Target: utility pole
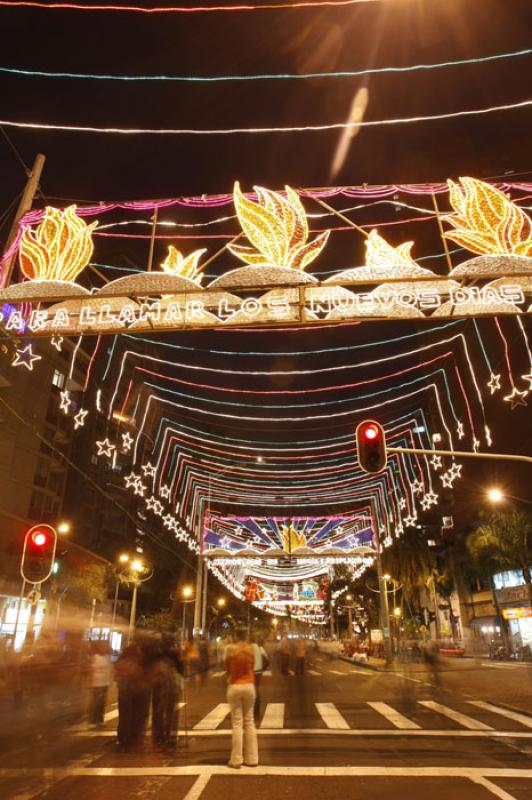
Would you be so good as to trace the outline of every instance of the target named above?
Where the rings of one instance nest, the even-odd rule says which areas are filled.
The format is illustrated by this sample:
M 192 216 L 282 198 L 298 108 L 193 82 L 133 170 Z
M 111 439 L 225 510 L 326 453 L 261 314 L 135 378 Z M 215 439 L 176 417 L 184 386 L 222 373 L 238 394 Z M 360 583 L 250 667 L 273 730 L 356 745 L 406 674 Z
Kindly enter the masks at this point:
M 18 206 L 8 237 L 5 252 L 7 252 L 15 239 L 20 219 L 31 209 L 39 184 L 43 168 L 46 160 L 44 155 L 40 153 L 36 157 L 31 171 L 27 176 L 27 181 Z M 2 287 L 9 285 L 12 276 L 15 259 L 15 253 L 5 263 L 3 275 L 0 279 Z

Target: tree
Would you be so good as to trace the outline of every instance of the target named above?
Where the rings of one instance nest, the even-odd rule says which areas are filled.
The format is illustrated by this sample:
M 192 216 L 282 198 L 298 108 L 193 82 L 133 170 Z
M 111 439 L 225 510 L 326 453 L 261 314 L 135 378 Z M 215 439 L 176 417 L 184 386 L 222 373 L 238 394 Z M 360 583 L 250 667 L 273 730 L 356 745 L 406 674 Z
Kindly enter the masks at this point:
M 79 606 L 89 606 L 94 598 L 99 604 L 105 602 L 108 594 L 109 574 L 107 566 L 102 564 L 86 564 L 81 566 L 64 564 L 54 582 L 56 591 L 63 595 L 72 603 Z
M 472 558 L 479 568 L 492 576 L 495 571 L 517 569 L 521 570 L 527 589 L 529 602 L 532 607 L 532 580 L 531 576 L 532 550 L 532 513 L 514 509 L 507 511 L 495 511 L 486 516 L 468 538 L 467 545 Z
M 393 579 L 401 585 L 404 597 L 411 605 L 419 610 L 418 592 L 430 580 L 436 565 L 434 555 L 427 543 L 425 535 L 418 528 L 407 531 L 401 538 L 395 540 L 392 546 L 385 550 L 383 554 L 383 569 L 390 574 Z

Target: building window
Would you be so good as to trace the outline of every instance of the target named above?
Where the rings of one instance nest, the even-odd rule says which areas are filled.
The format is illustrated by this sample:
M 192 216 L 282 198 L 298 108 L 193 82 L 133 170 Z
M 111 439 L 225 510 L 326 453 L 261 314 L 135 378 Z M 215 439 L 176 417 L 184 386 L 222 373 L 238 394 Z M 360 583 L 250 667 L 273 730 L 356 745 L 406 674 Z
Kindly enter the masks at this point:
M 65 375 L 59 370 L 55 369 L 53 375 L 52 380 L 52 384 L 60 389 L 63 389 L 65 382 Z

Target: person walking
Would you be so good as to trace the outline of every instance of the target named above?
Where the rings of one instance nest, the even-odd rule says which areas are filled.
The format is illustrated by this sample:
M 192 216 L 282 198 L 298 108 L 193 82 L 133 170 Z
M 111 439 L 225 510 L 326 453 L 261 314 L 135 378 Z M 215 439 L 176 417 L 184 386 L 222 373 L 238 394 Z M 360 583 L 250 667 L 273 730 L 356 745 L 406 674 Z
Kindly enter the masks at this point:
M 103 640 L 93 642 L 93 650 L 90 662 L 90 687 L 91 691 L 89 713 L 89 725 L 96 727 L 102 727 L 104 723 L 104 717 L 108 688 L 111 682 L 112 675 L 110 651 L 108 642 Z
M 255 692 L 256 694 L 254 706 L 254 717 L 256 723 L 260 716 L 261 705 L 260 688 L 263 673 L 269 667 L 269 660 L 263 645 L 263 641 L 260 639 L 253 643 L 254 659 L 254 670 Z
M 241 629 L 236 632 L 236 642 L 228 646 L 226 652 L 226 667 L 228 678 L 227 700 L 230 707 L 232 724 L 232 749 L 228 766 L 237 770 L 243 765 L 252 767 L 258 765 L 258 748 L 257 735 L 254 718 L 254 706 L 256 695 L 254 681 L 254 673 L 255 655 L 253 647 L 246 640 L 246 629 Z
M 170 637 L 163 636 L 160 645 L 159 651 L 151 666 L 152 704 L 152 737 L 154 745 L 158 748 L 165 749 L 175 748 L 178 740 L 178 725 L 179 713 L 177 705 L 183 689 L 184 673 L 184 665 L 175 645 Z
M 280 669 L 282 674 L 286 676 L 290 675 L 289 674 L 290 660 L 290 643 L 288 637 L 285 632 L 280 642 L 279 652 L 280 658 Z
M 295 674 L 298 675 L 303 676 L 304 674 L 306 651 L 306 640 L 302 637 L 298 637 L 295 646 Z
M 145 726 L 149 712 L 150 694 L 150 685 L 146 667 L 146 654 L 136 641 L 124 649 L 115 664 L 115 676 L 118 686 L 118 708 L 119 712 L 117 738 L 117 744 L 125 753 L 141 749 Z

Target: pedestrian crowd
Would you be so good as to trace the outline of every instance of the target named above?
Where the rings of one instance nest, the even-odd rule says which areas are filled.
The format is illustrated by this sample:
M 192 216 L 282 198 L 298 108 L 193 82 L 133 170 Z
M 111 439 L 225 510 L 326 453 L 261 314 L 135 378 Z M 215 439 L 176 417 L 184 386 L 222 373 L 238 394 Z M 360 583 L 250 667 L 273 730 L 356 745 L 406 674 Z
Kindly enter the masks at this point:
M 184 693 L 184 675 L 193 677 L 202 686 L 209 667 L 209 655 L 206 642 L 199 640 L 184 643 L 181 647 L 169 636 L 141 637 L 125 647 L 113 666 L 106 642 L 95 642 L 91 659 L 91 695 L 89 709 L 89 724 L 99 728 L 104 724 L 107 693 L 114 677 L 118 691 L 118 719 L 117 744 L 121 752 L 135 752 L 141 749 L 151 709 L 152 742 L 157 750 L 172 751 L 178 743 L 179 709 Z M 224 664 L 227 675 L 227 701 L 230 710 L 232 727 L 232 744 L 228 766 L 237 770 L 242 766 L 257 766 L 259 757 L 256 725 L 261 713 L 261 678 L 271 662 L 261 639 L 249 642 L 246 629 L 238 629 L 217 660 Z M 302 676 L 304 672 L 307 643 L 302 637 L 292 642 L 285 635 L 280 641 L 276 653 L 281 674 L 289 676 Z M 289 670 L 293 662 L 296 669 Z

